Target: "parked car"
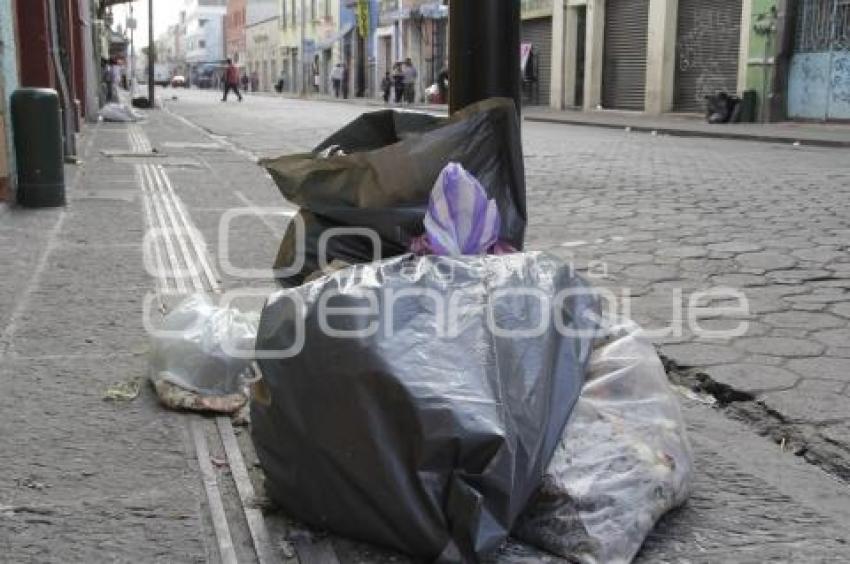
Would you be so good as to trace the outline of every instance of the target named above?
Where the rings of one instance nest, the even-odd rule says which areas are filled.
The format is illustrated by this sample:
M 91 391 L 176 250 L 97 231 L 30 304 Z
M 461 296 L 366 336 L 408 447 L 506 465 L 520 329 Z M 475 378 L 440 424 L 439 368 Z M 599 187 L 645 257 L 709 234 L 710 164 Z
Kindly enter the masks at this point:
M 187 87 L 187 82 L 185 77 L 181 75 L 175 75 L 171 80 L 171 86 L 176 88 L 179 87 Z

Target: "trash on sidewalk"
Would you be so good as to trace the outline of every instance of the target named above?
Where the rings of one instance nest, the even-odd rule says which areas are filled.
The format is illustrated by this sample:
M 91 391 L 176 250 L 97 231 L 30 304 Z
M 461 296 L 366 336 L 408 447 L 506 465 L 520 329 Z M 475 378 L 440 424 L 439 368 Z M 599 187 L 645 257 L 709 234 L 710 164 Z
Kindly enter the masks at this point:
M 605 328 L 611 336 L 594 350 L 586 383 L 548 469 L 542 487 L 513 532 L 518 539 L 573 561 L 585 564 L 631 562 L 660 517 L 685 502 L 690 493 L 694 470 L 692 455 L 678 402 L 654 347 L 635 323 L 627 321 Z
M 136 122 L 143 118 L 131 108 L 125 104 L 113 103 L 108 103 L 100 110 L 99 114 L 103 121 L 108 122 Z
M 738 123 L 740 120 L 741 108 L 741 98 L 735 95 L 730 95 L 725 92 L 718 92 L 717 94 L 706 96 L 706 119 L 708 123 L 713 124 Z
M 195 294 L 184 300 L 164 318 L 162 326 L 152 335 L 149 377 L 161 402 L 168 408 L 227 413 L 236 413 L 248 402 L 247 382 L 253 375 L 251 367 L 258 317 L 230 308 L 219 308 L 206 294 Z
M 457 163 L 449 163 L 442 171 L 432 191 L 424 222 L 425 234 L 413 239 L 410 244 L 410 250 L 418 255 L 460 256 L 464 255 L 505 254 L 509 252 L 516 252 L 508 243 L 500 241 L 501 220 L 496 201 L 488 199 L 486 192 L 477 179 Z
M 252 436 L 265 473 L 267 492 L 290 516 L 335 533 L 388 546 L 427 560 L 475 561 L 498 548 L 537 489 L 581 389 L 592 348 L 599 308 L 595 296 L 570 267 L 543 253 L 518 253 L 504 256 L 424 257 L 403 256 L 342 269 L 308 284 L 274 294 L 264 307 L 257 337 L 258 355 L 274 350 L 276 359 L 260 359 L 265 398 L 251 402 Z
M 276 182 L 284 197 L 301 208 L 298 215 L 305 228 L 305 236 L 300 238 L 297 221 L 291 222 L 282 242 L 275 266 L 278 270 L 296 264 L 304 241 L 305 264 L 297 273 L 279 279 L 284 286 L 301 285 L 307 276 L 319 270 L 318 242 L 323 233 L 332 228 L 367 228 L 380 239 L 379 258 L 390 258 L 407 252 L 413 239 L 423 234 L 422 226 L 435 180 L 450 161 L 458 163 L 477 179 L 497 206 L 501 220 L 500 238 L 516 249 L 522 249 L 526 225 L 525 184 L 519 122 L 513 101 L 505 99 L 491 99 L 470 106 L 446 120 L 425 114 L 387 110 L 364 114 L 317 146 L 312 153 L 292 155 L 260 161 Z M 338 259 L 349 264 L 373 261 L 376 255 L 372 241 L 360 234 L 347 233 L 329 238 L 326 247 L 328 261 Z
M 141 386 L 143 378 L 137 377 L 121 383 L 116 384 L 108 388 L 104 394 L 104 400 L 110 401 L 121 402 L 131 401 L 137 398 L 141 391 Z
M 136 97 L 131 100 L 132 107 L 140 109 L 151 109 L 152 105 L 148 97 Z

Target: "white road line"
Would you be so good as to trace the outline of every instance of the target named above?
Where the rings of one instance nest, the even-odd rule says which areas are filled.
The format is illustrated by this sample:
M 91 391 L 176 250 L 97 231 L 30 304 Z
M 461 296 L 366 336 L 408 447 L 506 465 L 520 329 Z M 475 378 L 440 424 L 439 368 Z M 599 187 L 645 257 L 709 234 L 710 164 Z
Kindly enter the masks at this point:
M 161 303 L 163 294 L 170 294 L 170 286 L 163 258 L 162 242 L 160 237 L 154 237 L 151 241 L 153 248 L 155 262 L 157 270 L 156 283 L 157 281 L 157 290 L 159 294 Z M 147 226 L 152 226 L 156 223 L 150 199 L 144 195 L 144 188 L 142 198 L 145 210 L 146 222 Z M 135 165 L 134 170 L 138 185 L 142 187 L 142 174 L 140 165 Z
M 165 187 L 165 191 L 170 197 L 182 223 L 183 228 L 194 248 L 202 269 L 202 273 L 206 276 L 209 290 L 217 293 L 221 290 L 219 279 L 209 259 L 206 242 L 200 232 L 194 224 L 186 211 L 185 206 L 176 193 L 170 179 L 163 168 L 157 165 Z
M 216 475 L 211 462 L 207 439 L 202 426 L 200 418 L 194 417 L 189 422 L 193 439 L 196 449 L 196 454 L 208 500 L 215 533 L 218 540 L 220 556 L 223 564 L 237 564 L 238 560 L 235 551 L 227 522 L 226 515 Z
M 172 238 L 173 230 L 165 219 L 165 215 L 161 208 L 161 203 L 154 193 L 154 188 L 147 165 L 139 165 L 143 179 L 142 187 L 145 197 L 151 202 L 158 220 L 160 232 L 162 236 L 171 267 L 170 272 L 175 281 L 178 292 L 182 294 L 188 293 L 188 288 L 183 276 L 182 268 L 179 262 Z
M 197 262 L 192 255 L 186 241 L 187 237 L 187 230 L 192 228 L 179 221 L 176 215 L 173 202 L 167 195 L 160 176 L 156 166 L 145 165 L 145 169 L 150 176 L 155 195 L 159 200 L 164 208 L 167 216 L 171 223 L 172 233 L 177 242 L 180 249 L 187 272 L 193 283 L 195 291 L 204 291 L 204 286 L 198 273 Z
M 232 426 L 231 421 L 228 417 L 217 417 L 216 420 L 227 458 L 230 462 L 231 474 L 236 484 L 239 495 L 243 502 L 244 512 L 255 548 L 256 555 L 260 564 L 271 564 L 275 559 L 270 549 L 271 543 L 261 510 L 253 505 L 256 495 Z
M 191 281 L 195 292 L 207 291 L 217 293 L 221 291 L 221 285 L 214 267 L 209 257 L 206 244 L 201 233 L 195 226 L 182 201 L 177 195 L 173 185 L 165 169 L 159 164 L 136 165 L 145 200 L 149 225 L 153 226 L 156 219 L 163 231 L 166 249 L 177 286 L 185 292 L 186 285 L 179 271 L 179 262 L 172 237 L 176 237 L 186 266 L 191 273 Z M 274 555 L 262 513 L 255 505 L 255 494 L 229 418 L 220 416 L 216 422 L 253 542 L 256 555 L 260 564 L 267 564 L 274 561 Z M 236 557 L 215 473 L 211 466 L 206 438 L 197 419 L 192 419 L 191 424 L 193 437 L 221 555 L 224 564 L 236 563 Z M 143 130 L 135 125 L 130 127 L 129 133 L 132 149 L 139 151 L 150 152 L 152 148 Z

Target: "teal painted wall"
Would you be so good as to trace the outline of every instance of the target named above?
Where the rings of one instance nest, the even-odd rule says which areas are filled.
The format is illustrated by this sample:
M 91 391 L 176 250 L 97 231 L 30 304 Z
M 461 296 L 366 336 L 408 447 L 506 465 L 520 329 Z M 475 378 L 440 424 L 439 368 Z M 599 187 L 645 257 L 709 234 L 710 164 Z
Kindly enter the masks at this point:
M 9 100 L 12 93 L 18 86 L 17 59 L 12 0 L 0 0 L 0 94 L 2 98 L 0 102 L 0 114 L 2 114 L 5 127 L 6 145 L 8 149 L 7 156 L 10 173 L 13 179 L 15 170 L 14 161 L 14 153 L 11 141 L 11 121 L 8 114 Z

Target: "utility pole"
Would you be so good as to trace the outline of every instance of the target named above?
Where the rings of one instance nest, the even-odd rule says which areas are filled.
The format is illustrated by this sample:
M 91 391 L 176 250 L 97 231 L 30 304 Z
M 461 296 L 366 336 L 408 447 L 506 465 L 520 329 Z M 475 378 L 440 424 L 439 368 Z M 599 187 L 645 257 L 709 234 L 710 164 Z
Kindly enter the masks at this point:
M 151 109 L 154 108 L 155 102 L 155 83 L 154 85 L 155 75 L 154 68 L 156 57 L 154 39 L 154 21 L 153 0 L 149 0 L 149 34 L 148 57 L 148 96 Z
M 301 73 L 302 77 L 301 84 L 301 96 L 306 98 L 308 90 L 307 87 L 307 56 L 306 49 L 307 44 L 306 33 L 306 4 L 305 0 L 301 0 L 300 4 L 301 14 L 300 24 L 301 32 Z
M 130 29 L 130 80 L 129 82 L 130 94 L 131 100 L 135 95 L 136 74 L 134 32 L 136 27 L 136 21 L 134 17 L 134 6 L 132 2 L 129 5 L 129 19 L 128 26 Z
M 403 4 L 403 0 L 398 0 L 397 27 L 398 25 L 397 52 L 397 61 L 403 61 L 404 52 L 403 48 L 404 30 L 403 10 L 404 8 Z
M 514 99 L 518 113 L 521 109 L 520 85 L 520 2 L 516 0 L 451 0 L 449 21 L 450 31 L 450 111 L 453 113 L 472 103 L 491 97 L 506 97 Z

